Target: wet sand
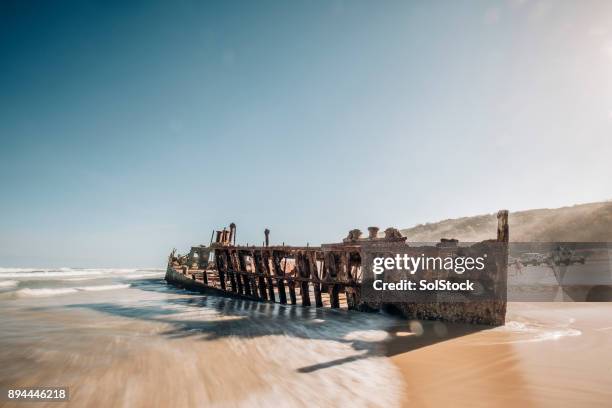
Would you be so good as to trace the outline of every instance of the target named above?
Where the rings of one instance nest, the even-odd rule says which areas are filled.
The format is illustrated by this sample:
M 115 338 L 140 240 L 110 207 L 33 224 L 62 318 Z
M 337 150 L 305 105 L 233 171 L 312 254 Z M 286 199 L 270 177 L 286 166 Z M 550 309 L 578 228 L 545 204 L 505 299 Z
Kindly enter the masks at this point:
M 84 274 L 70 270 L 43 274 L 6 274 L 0 290 L 0 387 L 70 386 L 70 402 L 0 403 L 4 407 L 151 407 L 182 406 L 243 407 L 275 405 L 297 407 L 328 406 L 382 407 L 487 406 L 609 406 L 612 399 L 612 303 L 510 303 L 506 327 L 492 328 L 434 322 L 407 321 L 386 315 L 278 305 L 190 293 L 167 286 L 162 279 L 143 271 Z
M 190 293 L 167 286 L 161 279 L 129 280 L 129 288 L 119 282 L 75 281 L 75 291 L 68 291 L 67 283 L 27 281 L 0 295 L 0 387 L 69 386 L 70 402 L 6 403 L 6 407 L 173 407 L 242 407 L 278 405 L 296 407 L 351 405 L 389 407 L 396 406 L 401 397 L 401 380 L 398 370 L 384 355 L 384 339 L 388 337 L 386 330 L 397 320 L 389 317 L 327 309 L 308 308 L 256 302 Z
M 387 354 L 400 370 L 404 385 L 403 406 L 430 407 L 446 406 L 461 407 L 497 406 L 506 407 L 609 407 L 612 403 L 612 303 L 510 303 L 508 309 L 507 326 L 494 329 L 426 322 L 422 322 L 422 335 L 417 336 L 404 325 L 397 326 L 390 331 L 394 338 L 388 343 Z

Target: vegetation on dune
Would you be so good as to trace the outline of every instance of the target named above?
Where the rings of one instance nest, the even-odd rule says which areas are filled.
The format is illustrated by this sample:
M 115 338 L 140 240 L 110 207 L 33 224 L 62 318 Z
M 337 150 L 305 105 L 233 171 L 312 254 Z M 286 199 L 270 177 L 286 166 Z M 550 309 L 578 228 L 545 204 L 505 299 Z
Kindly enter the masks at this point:
M 509 216 L 510 234 L 510 240 L 516 242 L 538 241 L 543 242 L 612 242 L 612 201 L 576 205 L 554 209 L 538 209 L 523 211 L 511 212 Z M 464 241 L 480 241 L 485 239 L 494 238 L 492 233 L 496 228 L 497 222 L 495 214 L 486 214 L 418 225 L 414 227 L 401 230 L 401 234 L 408 237 L 408 241 L 419 242 L 437 241 L 441 238 L 454 238 Z

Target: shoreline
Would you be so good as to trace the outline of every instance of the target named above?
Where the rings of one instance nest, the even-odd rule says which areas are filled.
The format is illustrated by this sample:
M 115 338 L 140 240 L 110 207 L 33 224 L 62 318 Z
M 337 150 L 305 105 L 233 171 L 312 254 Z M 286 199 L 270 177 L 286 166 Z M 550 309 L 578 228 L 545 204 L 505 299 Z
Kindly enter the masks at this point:
M 341 406 L 348 394 L 354 406 L 394 406 L 401 397 L 402 384 L 394 365 L 379 353 L 387 324 L 374 315 L 268 303 L 210 295 L 195 294 L 174 288 L 159 279 L 131 280 L 131 287 L 103 290 L 49 293 L 45 296 L 10 296 L 0 300 L 0 345 L 0 385 L 4 387 L 25 387 L 43 384 L 69 387 L 70 399 L 69 403 L 41 402 L 39 406 L 117 406 L 129 401 L 129 405 L 228 406 L 263 406 L 280 401 L 287 406 Z M 41 290 L 47 291 L 74 285 L 57 278 L 54 286 L 47 280 Z M 7 406 L 19 406 L 22 402 L 8 402 Z M 31 287 L 37 287 L 39 281 L 29 281 Z M 99 284 L 107 286 L 107 280 L 100 280 Z M 385 389 L 384 396 L 376 392 Z
M 164 283 L 161 277 L 150 279 L 130 279 L 125 276 L 87 282 L 91 290 L 62 293 L 65 288 L 82 287 L 83 283 L 58 279 L 32 282 L 8 291 L 29 289 L 28 296 L 6 296 L 0 300 L 2 331 L 2 385 L 31 385 L 42 384 L 69 385 L 73 392 L 70 405 L 79 406 L 102 400 L 110 406 L 125 400 L 146 404 L 162 398 L 164 402 L 195 406 L 199 403 L 238 405 L 264 405 L 281 399 L 289 406 L 329 405 L 338 407 L 345 402 L 341 395 L 350 395 L 354 406 L 528 406 L 606 406 L 612 399 L 612 309 L 612 303 L 508 303 L 506 325 L 494 327 L 436 321 L 410 321 L 386 315 L 284 305 L 185 292 Z M 183 385 L 153 399 L 155 391 L 173 382 L 180 377 Z
M 606 317 L 612 315 L 612 303 L 509 303 L 506 326 L 496 327 L 459 325 L 437 322 L 413 322 L 413 327 L 395 327 L 390 332 L 392 339 L 387 343 L 386 353 L 401 374 L 404 385 L 404 396 L 400 405 L 405 407 L 452 406 L 498 406 L 503 407 L 526 406 L 606 406 L 612 399 L 612 365 L 605 357 L 612 354 L 612 323 Z M 420 324 L 423 334 L 417 335 Z

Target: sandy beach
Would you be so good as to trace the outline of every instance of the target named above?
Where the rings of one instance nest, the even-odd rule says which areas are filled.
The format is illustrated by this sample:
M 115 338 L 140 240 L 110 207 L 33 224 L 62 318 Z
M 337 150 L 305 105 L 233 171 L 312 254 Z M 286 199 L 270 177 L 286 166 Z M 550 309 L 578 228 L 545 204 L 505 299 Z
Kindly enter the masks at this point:
M 181 406 L 243 407 L 277 405 L 296 407 L 337 406 L 379 407 L 490 406 L 608 406 L 612 398 L 612 303 L 509 303 L 507 325 L 495 328 L 427 321 L 408 321 L 394 316 L 264 303 L 191 293 L 165 285 L 160 271 L 123 270 L 3 271 L 0 288 L 0 387 L 69 386 L 70 402 L 2 402 L 2 407 L 84 407 L 95 406 L 142 407 Z
M 506 327 L 479 329 L 466 325 L 452 325 L 435 322 L 422 322 L 423 335 L 417 337 L 399 328 L 393 340 L 389 342 L 388 355 L 401 371 L 404 390 L 403 406 L 432 407 L 436 406 L 569 407 L 583 406 L 596 407 L 610 406 L 612 396 L 612 303 L 509 303 Z
M 0 0 L 0 339 L 0 408 L 612 408 L 612 117 L 612 0 L 351 1 L 347 0 L 235 1 L 56 1 Z
M 69 386 L 70 402 L 37 402 L 31 406 L 71 407 L 112 406 L 126 407 L 197 406 L 234 407 L 266 406 L 281 401 L 283 406 L 342 406 L 349 395 L 354 406 L 396 406 L 402 395 L 401 378 L 397 369 L 384 355 L 384 340 L 389 337 L 385 329 L 397 322 L 396 318 L 339 310 L 308 308 L 240 300 L 187 292 L 166 285 L 161 271 L 156 278 L 142 278 L 139 271 L 119 273 L 112 279 L 88 273 L 84 276 L 71 272 L 52 272 L 24 278 L 9 276 L 15 284 L 0 292 L 0 387 Z M 5 406 L 23 407 L 30 404 L 8 402 Z

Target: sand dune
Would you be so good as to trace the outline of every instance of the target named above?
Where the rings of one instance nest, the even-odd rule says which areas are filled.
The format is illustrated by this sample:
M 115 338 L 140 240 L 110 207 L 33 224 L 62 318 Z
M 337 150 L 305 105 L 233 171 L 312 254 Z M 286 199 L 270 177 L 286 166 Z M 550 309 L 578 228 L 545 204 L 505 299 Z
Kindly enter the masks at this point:
M 584 204 L 554 209 L 538 209 L 523 211 L 511 212 L 509 216 L 510 232 L 510 240 L 516 242 L 528 242 L 532 241 L 547 242 L 612 242 L 612 201 Z M 402 234 L 408 237 L 408 241 L 437 242 L 441 237 L 450 238 L 456 238 L 462 241 L 478 241 L 493 238 L 497 223 L 496 214 L 485 214 L 475 216 L 444 220 L 440 222 L 421 224 L 411 228 L 401 230 Z

